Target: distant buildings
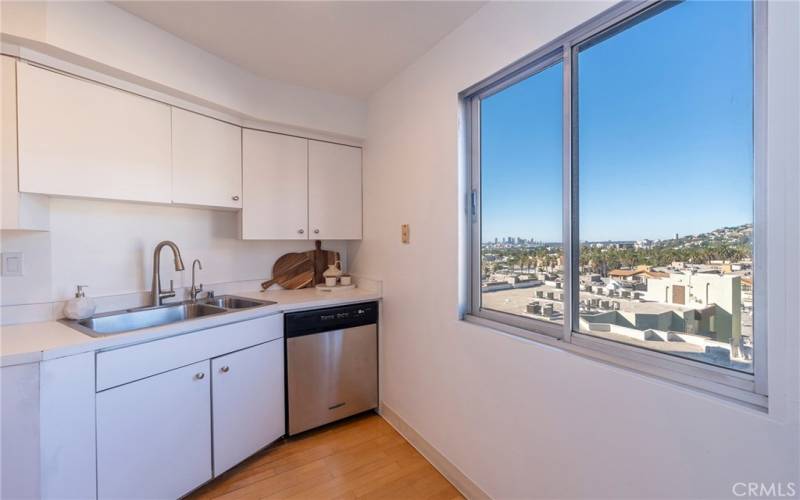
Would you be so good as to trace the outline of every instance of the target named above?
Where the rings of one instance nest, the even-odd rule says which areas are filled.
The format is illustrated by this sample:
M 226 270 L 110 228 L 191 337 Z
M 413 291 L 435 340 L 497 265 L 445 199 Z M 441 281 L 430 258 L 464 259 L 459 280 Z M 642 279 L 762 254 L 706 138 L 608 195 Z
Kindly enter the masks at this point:
M 506 290 L 514 288 L 528 288 L 542 285 L 545 282 L 532 275 L 494 275 L 490 281 L 484 281 L 482 284 L 482 292 L 489 292 L 502 290 Z
M 672 273 L 666 277 L 649 279 L 645 297 L 648 301 L 687 306 L 692 309 L 683 315 L 682 321 L 685 327 L 675 329 L 689 333 L 709 336 L 724 342 L 731 341 L 735 344 L 739 343 L 741 335 L 741 312 L 742 282 L 740 276 L 728 274 L 692 273 Z
M 753 282 L 752 277 L 743 277 L 741 281 L 742 291 L 742 305 L 746 308 L 752 310 L 753 304 Z
M 578 295 L 580 330 L 611 339 L 730 367 L 745 368 L 752 362 L 752 314 L 753 302 L 752 259 L 745 249 L 752 239 L 752 224 L 718 229 L 712 232 L 660 240 L 643 239 L 632 241 L 581 242 L 582 247 L 597 249 L 580 268 Z M 551 321 L 562 321 L 564 309 L 564 257 L 560 243 L 544 243 L 517 237 L 508 237 L 484 243 L 483 305 L 490 309 Z M 653 261 L 636 256 L 647 256 L 650 250 L 675 250 L 671 264 L 656 268 L 646 265 L 612 269 L 622 262 Z M 614 250 L 631 250 L 630 254 L 614 254 Z M 697 247 L 709 248 L 709 252 L 695 251 Z M 525 248 L 537 248 L 534 252 L 526 253 Z
M 593 248 L 604 249 L 631 249 L 636 248 L 636 242 L 632 241 L 607 241 L 603 242 L 588 242 L 584 243 L 585 246 Z
M 545 246 L 545 242 L 538 241 L 533 238 L 527 238 L 507 236 L 507 237 L 500 238 L 496 237 L 491 240 L 485 241 L 481 244 L 485 248 L 505 249 L 508 248 L 531 248 Z
M 745 366 L 752 358 L 752 338 L 742 336 L 742 279 L 740 275 L 685 272 L 667 274 L 662 277 L 648 277 L 643 301 L 619 299 L 605 300 L 601 297 L 583 301 L 580 317 L 581 327 L 601 336 L 708 361 L 725 366 Z
M 616 269 L 609 272 L 609 277 L 626 281 L 641 281 L 650 278 L 663 278 L 668 276 L 670 274 L 651 270 L 653 269 L 649 266 L 644 265 L 640 265 L 632 269 Z

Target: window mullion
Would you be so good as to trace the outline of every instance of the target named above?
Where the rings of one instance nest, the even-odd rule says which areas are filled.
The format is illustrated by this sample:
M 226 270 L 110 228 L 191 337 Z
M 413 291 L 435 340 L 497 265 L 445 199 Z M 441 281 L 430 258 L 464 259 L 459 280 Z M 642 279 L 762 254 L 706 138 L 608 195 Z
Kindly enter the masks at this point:
M 562 247 L 564 278 L 564 315 L 562 341 L 571 342 L 571 337 L 575 324 L 576 313 L 574 296 L 579 292 L 574 285 L 577 268 L 574 261 L 577 257 L 573 244 L 573 237 L 575 233 L 573 226 L 573 169 L 572 165 L 573 115 L 572 103 L 573 75 L 572 67 L 574 63 L 571 46 L 567 42 L 563 46 L 563 80 L 562 101 L 563 107 L 562 128 L 562 141 L 563 145 L 562 160 L 562 207 L 563 211 L 562 228 Z

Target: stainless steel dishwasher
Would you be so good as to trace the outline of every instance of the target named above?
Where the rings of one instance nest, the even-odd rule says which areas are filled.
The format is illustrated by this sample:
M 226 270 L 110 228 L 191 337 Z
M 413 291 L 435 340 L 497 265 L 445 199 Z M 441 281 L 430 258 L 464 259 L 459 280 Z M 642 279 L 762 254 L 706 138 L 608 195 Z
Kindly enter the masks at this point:
M 368 302 L 330 308 L 285 314 L 287 407 L 287 434 L 292 435 L 378 407 L 378 349 L 377 330 L 378 302 Z

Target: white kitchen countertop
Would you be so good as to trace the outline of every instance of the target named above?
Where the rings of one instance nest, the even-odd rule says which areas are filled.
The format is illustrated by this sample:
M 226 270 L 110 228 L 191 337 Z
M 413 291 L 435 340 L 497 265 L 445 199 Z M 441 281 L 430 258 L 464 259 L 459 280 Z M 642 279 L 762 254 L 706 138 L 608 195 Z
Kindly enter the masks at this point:
M 172 336 L 212 327 L 285 312 L 320 308 L 381 299 L 380 294 L 375 290 L 364 288 L 331 292 L 323 292 L 312 288 L 297 290 L 244 291 L 225 294 L 261 300 L 275 301 L 277 304 L 188 320 L 161 326 L 101 337 L 91 337 L 58 321 L 50 321 L 4 326 L 0 327 L 0 366 L 6 366 L 41 361 L 86 352 L 120 347 Z

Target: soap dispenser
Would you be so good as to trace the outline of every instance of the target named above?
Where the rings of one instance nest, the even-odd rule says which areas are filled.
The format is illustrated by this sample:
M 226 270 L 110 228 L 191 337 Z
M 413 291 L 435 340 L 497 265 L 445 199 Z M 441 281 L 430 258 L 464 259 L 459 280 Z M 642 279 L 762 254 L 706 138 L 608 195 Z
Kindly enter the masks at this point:
M 96 306 L 93 300 L 85 296 L 83 289 L 89 287 L 86 285 L 77 285 L 77 291 L 75 294 L 75 298 L 69 300 L 66 304 L 64 310 L 64 314 L 67 318 L 76 320 L 90 317 L 95 313 Z

